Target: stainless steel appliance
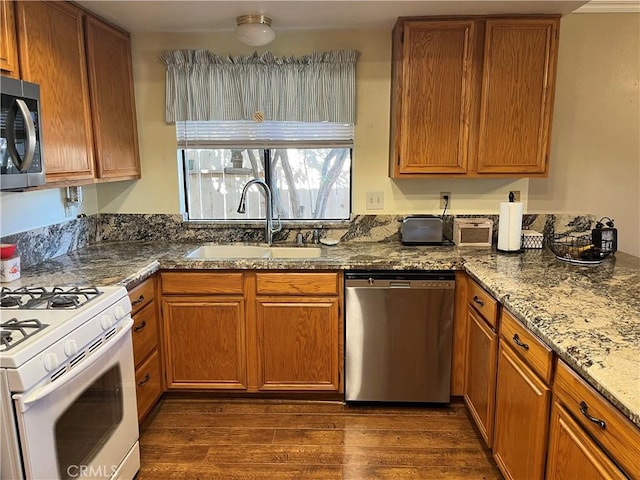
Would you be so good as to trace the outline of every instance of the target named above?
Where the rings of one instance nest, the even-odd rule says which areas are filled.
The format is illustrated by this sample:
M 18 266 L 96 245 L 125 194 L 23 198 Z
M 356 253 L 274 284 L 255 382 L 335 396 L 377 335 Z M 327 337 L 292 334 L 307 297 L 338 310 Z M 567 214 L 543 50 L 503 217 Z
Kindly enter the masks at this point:
M 413 215 L 408 216 L 403 219 L 400 232 L 402 243 L 406 245 L 441 245 L 445 239 L 443 235 L 443 223 L 442 218 L 432 215 Z
M 450 385 L 455 277 L 453 272 L 352 271 L 345 274 L 345 401 L 406 402 L 423 402 L 446 403 L 450 401 Z
M 0 293 L 0 410 L 2 424 L 2 440 L 0 458 L 2 479 L 62 479 L 89 478 L 132 480 L 139 468 L 138 428 L 131 330 L 131 305 L 124 287 L 52 288 L 23 288 L 11 289 L 4 287 Z
M 18 190 L 44 184 L 45 178 L 44 161 L 41 142 L 42 136 L 40 125 L 40 91 L 38 85 L 20 80 L 0 76 L 0 190 Z

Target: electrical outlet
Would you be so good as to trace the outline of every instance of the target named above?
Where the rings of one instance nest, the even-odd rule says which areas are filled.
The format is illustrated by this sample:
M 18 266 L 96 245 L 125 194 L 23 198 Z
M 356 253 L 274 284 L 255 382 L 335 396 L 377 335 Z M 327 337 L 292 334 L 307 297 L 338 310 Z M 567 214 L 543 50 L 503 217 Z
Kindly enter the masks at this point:
M 446 205 L 447 210 L 451 208 L 451 193 L 449 192 L 440 192 L 440 209 L 444 209 Z
M 366 193 L 366 210 L 379 210 L 383 209 L 384 205 L 384 193 L 381 191 L 371 191 Z
M 510 191 L 510 194 L 513 193 L 515 202 L 519 202 L 520 200 L 520 191 Z

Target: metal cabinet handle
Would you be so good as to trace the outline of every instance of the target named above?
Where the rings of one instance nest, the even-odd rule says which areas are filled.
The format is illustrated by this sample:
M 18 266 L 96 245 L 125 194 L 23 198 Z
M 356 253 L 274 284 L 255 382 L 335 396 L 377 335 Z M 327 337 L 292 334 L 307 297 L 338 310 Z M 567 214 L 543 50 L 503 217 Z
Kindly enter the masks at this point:
M 141 303 L 145 300 L 144 295 L 139 295 L 141 296 L 137 299 L 131 302 L 132 306 L 134 306 Z
M 519 337 L 518 334 L 514 334 L 513 339 L 514 343 L 522 348 L 526 350 L 529 350 L 529 345 L 527 344 L 522 342 Z
M 146 326 L 146 321 L 143 320 L 141 324 L 138 326 L 136 326 L 132 329 L 136 332 L 143 330 Z
M 484 301 L 480 300 L 478 296 L 474 296 L 473 299 L 473 301 L 477 304 L 481 306 L 484 306 Z
M 580 412 L 590 421 L 598 425 L 600 428 L 605 429 L 606 425 L 605 421 L 591 416 L 588 413 L 588 406 L 585 401 L 581 401 L 580 404 Z
M 150 376 L 149 373 L 147 373 L 142 381 L 141 381 L 137 383 L 138 387 L 142 387 L 144 385 L 150 380 Z

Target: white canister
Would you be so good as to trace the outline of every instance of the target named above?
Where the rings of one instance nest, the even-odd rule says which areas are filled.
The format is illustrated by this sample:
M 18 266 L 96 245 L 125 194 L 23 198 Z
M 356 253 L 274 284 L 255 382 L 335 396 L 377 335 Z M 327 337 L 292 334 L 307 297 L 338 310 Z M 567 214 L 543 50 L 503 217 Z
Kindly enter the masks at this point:
M 0 282 L 10 282 L 16 280 L 20 278 L 20 255 L 16 255 L 10 258 L 0 260 Z

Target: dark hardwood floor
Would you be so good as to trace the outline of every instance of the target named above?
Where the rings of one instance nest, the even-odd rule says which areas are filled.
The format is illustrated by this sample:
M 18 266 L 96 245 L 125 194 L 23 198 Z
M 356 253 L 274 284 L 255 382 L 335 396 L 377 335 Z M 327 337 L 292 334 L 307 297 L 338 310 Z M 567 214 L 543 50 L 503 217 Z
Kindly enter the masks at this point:
M 350 479 L 357 480 L 392 479 L 502 479 L 489 451 L 482 444 L 462 403 L 454 403 L 447 407 L 430 407 L 346 406 L 341 403 L 263 400 L 213 400 L 198 398 L 165 398 L 141 427 L 141 465 L 137 480 L 198 479 L 266 479 L 275 480 Z

